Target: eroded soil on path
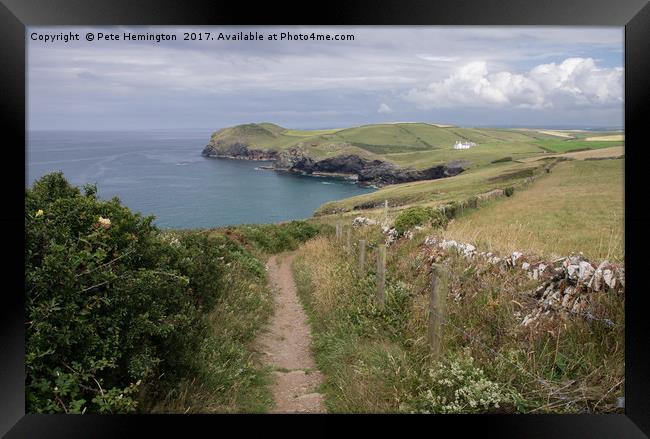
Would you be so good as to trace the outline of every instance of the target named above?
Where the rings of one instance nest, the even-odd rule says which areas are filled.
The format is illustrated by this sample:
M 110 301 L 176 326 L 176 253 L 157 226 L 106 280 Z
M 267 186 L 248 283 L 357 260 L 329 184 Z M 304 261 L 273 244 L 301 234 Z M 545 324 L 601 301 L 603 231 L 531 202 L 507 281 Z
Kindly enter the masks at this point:
M 299 300 L 291 266 L 295 254 L 287 253 L 282 255 L 270 257 L 267 265 L 269 281 L 274 291 L 275 312 L 264 332 L 256 342 L 264 364 L 273 367 L 275 381 L 271 389 L 276 404 L 271 413 L 326 413 L 323 397 L 317 390 L 324 378 L 317 369 L 310 349 L 311 332 L 305 312 Z

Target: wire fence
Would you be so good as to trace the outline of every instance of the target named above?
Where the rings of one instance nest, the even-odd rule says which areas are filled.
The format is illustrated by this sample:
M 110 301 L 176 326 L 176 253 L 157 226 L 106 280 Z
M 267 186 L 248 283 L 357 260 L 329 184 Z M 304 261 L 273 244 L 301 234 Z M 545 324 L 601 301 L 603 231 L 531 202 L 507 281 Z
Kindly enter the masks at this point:
M 469 332 L 464 328 L 456 324 L 449 320 L 447 315 L 436 310 L 433 306 L 429 306 L 429 312 L 435 314 L 439 322 L 447 328 L 450 328 L 460 334 L 466 339 L 483 349 L 495 358 L 501 359 L 512 366 L 531 380 L 542 385 L 548 391 L 544 395 L 550 400 L 552 396 L 556 397 L 557 401 L 533 409 L 529 413 L 537 412 L 566 405 L 567 405 L 580 399 L 568 399 L 560 395 L 578 381 L 576 380 L 571 380 L 559 387 L 557 382 L 534 373 L 523 366 L 507 357 L 500 352 Z M 565 312 L 569 314 L 581 317 L 590 322 L 599 322 L 610 328 L 619 328 L 624 327 L 624 324 L 618 323 L 608 318 L 599 317 L 590 312 L 581 312 L 563 308 L 559 312 Z M 624 377 L 618 383 L 613 386 L 594 404 L 593 409 L 599 405 L 615 390 L 625 383 Z M 364 248 L 375 249 L 384 248 L 384 243 L 380 241 L 376 242 L 368 241 L 364 240 Z M 341 237 L 343 229 L 339 229 L 339 239 L 337 239 L 347 250 L 350 255 L 350 248 L 349 244 L 343 245 Z M 624 406 L 624 397 L 618 397 L 617 406 L 619 408 Z M 590 412 L 589 405 L 585 403 L 585 405 Z M 378 270 L 382 269 L 378 265 Z M 430 294 L 435 294 L 432 290 Z M 548 389 L 551 387 L 556 387 L 553 389 Z M 385 264 L 385 256 L 383 260 Z M 436 276 L 435 272 L 432 276 Z M 443 294 L 447 294 L 446 290 Z

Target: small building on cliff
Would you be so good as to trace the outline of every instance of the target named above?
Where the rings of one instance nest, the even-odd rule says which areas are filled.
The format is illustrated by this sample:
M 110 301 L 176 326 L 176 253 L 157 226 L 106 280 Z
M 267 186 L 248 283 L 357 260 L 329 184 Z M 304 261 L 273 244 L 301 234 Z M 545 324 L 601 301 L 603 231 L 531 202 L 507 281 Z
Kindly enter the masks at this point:
M 458 142 L 457 140 L 452 148 L 458 150 L 463 149 L 469 149 L 472 147 L 476 146 L 476 143 L 468 141 L 462 141 L 458 140 Z

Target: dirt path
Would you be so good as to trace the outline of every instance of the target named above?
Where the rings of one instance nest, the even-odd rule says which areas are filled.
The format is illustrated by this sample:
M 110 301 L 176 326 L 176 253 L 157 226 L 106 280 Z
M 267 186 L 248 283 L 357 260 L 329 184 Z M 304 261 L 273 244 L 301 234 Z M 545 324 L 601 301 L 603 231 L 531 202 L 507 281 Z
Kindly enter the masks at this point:
M 276 405 L 271 413 L 326 413 L 322 394 L 316 392 L 324 377 L 317 369 L 310 349 L 311 333 L 305 312 L 298 298 L 291 267 L 295 253 L 287 253 L 283 255 L 271 257 L 267 265 L 269 280 L 274 290 L 275 313 L 265 331 L 258 340 L 258 347 L 264 363 L 274 368 L 275 382 L 271 388 Z

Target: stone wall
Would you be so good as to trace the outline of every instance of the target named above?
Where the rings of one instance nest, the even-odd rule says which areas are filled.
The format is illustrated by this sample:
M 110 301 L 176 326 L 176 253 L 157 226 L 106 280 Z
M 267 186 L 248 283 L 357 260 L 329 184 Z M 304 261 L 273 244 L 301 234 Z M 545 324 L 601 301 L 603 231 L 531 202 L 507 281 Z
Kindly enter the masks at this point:
M 500 256 L 491 252 L 479 252 L 474 245 L 450 240 L 435 236 L 427 236 L 424 241 L 424 246 L 431 249 L 429 256 L 432 262 L 436 262 L 443 258 L 446 252 L 453 251 L 470 260 L 496 265 L 505 270 L 515 269 L 525 271 L 530 278 L 539 282 L 539 286 L 530 292 L 537 301 L 535 308 L 522 318 L 522 326 L 536 325 L 547 318 L 559 313 L 581 316 L 589 320 L 601 320 L 611 325 L 616 323 L 595 316 L 591 308 L 593 294 L 609 292 L 624 295 L 625 271 L 622 265 L 612 263 L 606 260 L 597 264 L 589 261 L 581 254 L 568 256 L 551 261 L 535 256 L 516 251 L 506 256 Z

